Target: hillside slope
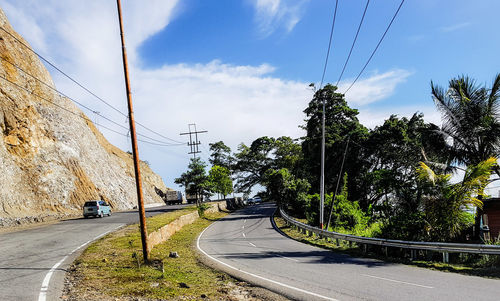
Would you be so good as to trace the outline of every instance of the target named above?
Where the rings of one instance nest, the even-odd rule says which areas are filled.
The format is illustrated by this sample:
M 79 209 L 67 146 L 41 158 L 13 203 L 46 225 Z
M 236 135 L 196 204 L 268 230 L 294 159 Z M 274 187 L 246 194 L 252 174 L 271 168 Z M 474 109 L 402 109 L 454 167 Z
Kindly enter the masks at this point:
M 131 208 L 137 204 L 132 157 L 109 143 L 84 113 L 71 101 L 55 92 L 47 86 L 55 87 L 47 70 L 36 55 L 0 29 L 0 167 L 0 226 L 27 221 L 36 221 L 80 212 L 83 203 L 90 199 L 102 199 L 108 201 L 116 211 Z M 162 202 L 156 191 L 167 191 L 162 179 L 149 168 L 146 163 L 141 163 L 145 204 Z M 11 27 L 3 11 L 0 10 L 0 26 L 28 45 Z

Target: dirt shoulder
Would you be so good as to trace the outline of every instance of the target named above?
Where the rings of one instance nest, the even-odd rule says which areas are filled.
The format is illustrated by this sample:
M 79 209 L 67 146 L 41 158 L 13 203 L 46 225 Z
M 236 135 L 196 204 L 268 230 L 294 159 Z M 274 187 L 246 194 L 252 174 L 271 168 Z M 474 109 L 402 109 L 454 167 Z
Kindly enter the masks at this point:
M 194 223 L 185 226 L 173 235 L 165 242 L 157 246 L 152 250 L 150 264 L 142 264 L 142 258 L 140 236 L 137 225 L 131 225 L 100 239 L 88 247 L 75 261 L 67 273 L 62 299 L 67 300 L 221 300 L 287 300 L 269 291 L 238 280 L 205 264 L 203 258 L 195 249 L 195 241 L 200 232 L 213 222 L 227 214 L 220 212 L 208 215 L 204 218 L 197 219 Z M 161 219 L 171 220 L 170 213 L 155 216 L 156 222 Z M 170 257 L 171 252 L 176 252 L 179 257 Z

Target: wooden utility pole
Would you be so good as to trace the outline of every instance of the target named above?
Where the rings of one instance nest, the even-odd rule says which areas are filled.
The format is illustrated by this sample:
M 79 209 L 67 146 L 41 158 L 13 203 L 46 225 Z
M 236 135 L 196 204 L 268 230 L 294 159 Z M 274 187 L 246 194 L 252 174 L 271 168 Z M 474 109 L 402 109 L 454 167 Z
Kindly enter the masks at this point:
M 121 1 L 117 0 L 118 13 L 122 48 L 122 54 L 127 98 L 128 104 L 130 129 L 132 144 L 133 157 L 135 174 L 138 203 L 138 207 L 140 215 L 140 225 L 142 245 L 144 260 L 146 263 L 148 260 L 149 254 L 147 237 L 148 239 L 145 212 L 143 198 L 141 178 L 137 143 L 137 139 L 134 120 L 130 84 L 128 73 L 128 66 L 124 38 L 122 16 L 121 5 Z

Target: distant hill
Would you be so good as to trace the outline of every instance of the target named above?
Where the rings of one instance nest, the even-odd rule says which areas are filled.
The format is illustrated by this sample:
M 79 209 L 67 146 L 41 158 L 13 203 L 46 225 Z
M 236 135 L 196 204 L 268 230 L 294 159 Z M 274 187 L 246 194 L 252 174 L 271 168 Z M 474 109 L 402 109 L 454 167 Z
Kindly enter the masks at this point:
M 74 103 L 43 84 L 40 81 L 55 87 L 49 73 L 37 56 L 6 33 L 0 29 L 0 102 L 0 227 L 17 223 L 39 221 L 79 213 L 84 202 L 91 199 L 102 199 L 110 203 L 115 210 L 133 208 L 137 203 L 132 157 L 108 142 L 89 119 Z M 151 171 L 148 165 L 142 162 L 141 167 L 145 204 L 163 202 L 156 191 L 168 191 L 160 176 Z M 0 26 L 28 45 L 26 41 L 14 31 L 0 8 Z

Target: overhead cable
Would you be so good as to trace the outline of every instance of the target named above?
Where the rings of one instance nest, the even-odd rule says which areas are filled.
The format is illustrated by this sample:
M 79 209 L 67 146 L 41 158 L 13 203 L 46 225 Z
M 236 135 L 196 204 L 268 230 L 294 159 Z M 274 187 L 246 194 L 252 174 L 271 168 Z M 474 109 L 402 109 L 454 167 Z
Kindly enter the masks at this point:
M 90 119 L 84 115 L 79 114 L 56 103 L 22 86 L 8 79 L 4 76 L 0 74 L 0 78 L 8 82 L 19 89 L 24 90 L 24 91 L 33 95 L 55 106 L 65 111 L 83 119 L 88 122 L 90 122 Z M 140 140 L 143 142 L 155 145 L 167 146 L 171 146 L 184 145 L 184 143 L 174 144 L 160 144 L 147 141 L 143 140 Z M 111 131 L 118 132 L 99 124 L 95 123 L 96 124 Z M 126 134 L 122 134 L 120 135 L 124 135 Z
M 37 56 L 49 65 L 62 74 L 71 81 L 80 87 L 88 93 L 114 110 L 120 114 L 128 118 L 128 114 L 124 113 L 100 97 L 80 83 L 75 79 L 63 71 L 59 68 L 53 63 L 37 52 L 6 29 L 2 26 L 0 26 L 0 30 L 4 31 L 6 33 L 15 40 Z M 182 143 L 182 142 L 165 136 L 136 121 L 135 123 L 145 129 L 165 139 L 178 143 Z
M 339 87 L 338 86 L 338 85 L 343 75 L 347 65 L 349 61 L 354 47 L 356 42 L 362 25 L 365 17 L 366 13 L 370 0 L 367 0 L 367 2 L 360 22 L 358 26 L 356 34 L 352 44 L 347 58 L 344 64 L 343 68 L 335 86 Z
M 336 0 L 336 1 L 333 18 L 332 19 L 332 24 L 329 39 L 328 47 L 325 60 L 323 71 L 320 84 L 319 90 L 321 90 L 326 72 L 331 47 L 333 34 L 335 25 L 337 10 L 338 4 L 338 0 Z
M 344 92 L 343 94 L 346 94 L 352 87 L 357 81 L 361 75 L 364 71 L 376 52 L 383 40 L 394 21 L 400 10 L 405 0 L 402 0 L 397 10 L 391 20 L 384 33 L 377 44 L 377 45 L 371 54 L 369 58 L 355 79 L 351 84 Z
M 58 94 L 61 96 L 65 97 L 84 108 L 97 115 L 114 124 L 119 127 L 124 128 L 122 129 L 128 130 L 128 128 L 103 115 L 100 113 L 89 107 L 69 96 L 58 90 L 52 86 L 33 75 L 28 72 L 19 66 L 11 62 L 4 57 L 0 56 L 0 59 L 14 67 L 28 76 L 32 78 Z M 138 133 L 137 135 L 166 145 L 166 142 Z

